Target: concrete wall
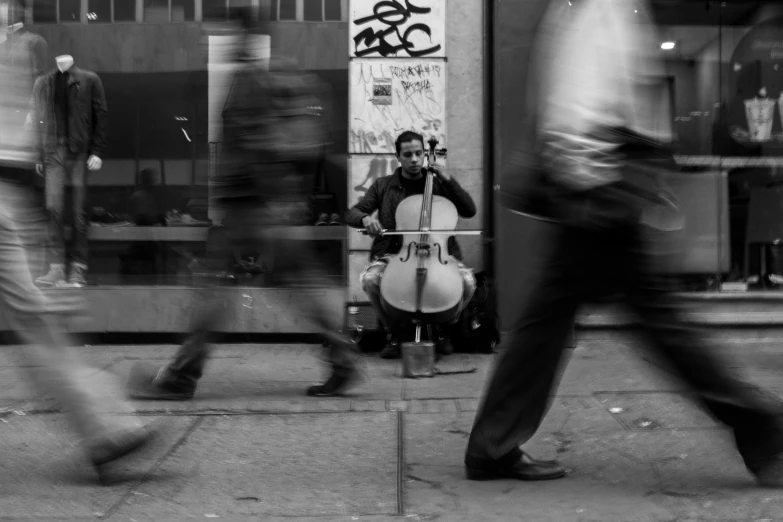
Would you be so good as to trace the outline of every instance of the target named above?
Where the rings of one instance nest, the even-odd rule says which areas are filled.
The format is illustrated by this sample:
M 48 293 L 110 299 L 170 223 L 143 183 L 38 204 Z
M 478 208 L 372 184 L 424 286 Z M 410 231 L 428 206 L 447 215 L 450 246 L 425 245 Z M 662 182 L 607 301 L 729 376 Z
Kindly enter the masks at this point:
M 449 170 L 473 197 L 479 209 L 475 218 L 460 221 L 459 228 L 480 229 L 484 227 L 484 183 L 490 183 L 489 174 L 484 172 L 484 160 L 487 153 L 483 135 L 484 117 L 484 75 L 486 71 L 483 59 L 484 46 L 483 39 L 484 12 L 483 3 L 472 0 L 447 0 L 447 96 L 448 160 Z M 479 270 L 484 266 L 482 239 L 465 237 L 458 239 L 463 248 L 466 264 Z

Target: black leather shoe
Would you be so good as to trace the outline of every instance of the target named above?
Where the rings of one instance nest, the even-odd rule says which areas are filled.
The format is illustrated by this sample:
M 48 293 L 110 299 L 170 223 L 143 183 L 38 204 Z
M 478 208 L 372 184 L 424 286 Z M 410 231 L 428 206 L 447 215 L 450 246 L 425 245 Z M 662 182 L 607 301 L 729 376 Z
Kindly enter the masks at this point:
M 535 459 L 525 452 L 520 452 L 519 458 L 515 460 L 509 459 L 503 459 L 499 461 L 482 461 L 466 457 L 466 475 L 469 480 L 492 480 L 506 478 L 511 478 L 528 481 L 557 479 L 565 476 L 565 469 L 556 461 L 544 461 Z
M 401 351 L 400 344 L 399 340 L 389 335 L 387 338 L 386 343 L 384 347 L 380 353 L 380 357 L 384 359 L 399 359 L 401 356 Z
M 133 399 L 156 400 L 188 400 L 193 398 L 195 391 L 195 385 L 182 385 L 169 378 L 165 366 L 158 366 L 145 362 L 137 362 L 132 366 L 128 381 L 128 396 Z
M 324 384 L 311 386 L 307 391 L 307 396 L 320 397 L 331 397 L 341 395 L 354 381 L 358 370 L 352 369 L 345 372 L 333 372 L 329 379 Z
M 446 325 L 436 325 L 434 328 L 436 348 L 438 353 L 442 355 L 451 355 L 454 351 L 453 345 Z

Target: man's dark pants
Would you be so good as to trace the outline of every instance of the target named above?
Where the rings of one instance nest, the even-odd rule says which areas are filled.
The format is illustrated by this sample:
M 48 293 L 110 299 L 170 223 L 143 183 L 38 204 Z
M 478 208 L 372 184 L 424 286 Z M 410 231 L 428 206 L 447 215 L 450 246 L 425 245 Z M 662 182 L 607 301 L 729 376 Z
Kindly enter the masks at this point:
M 675 298 L 665 280 L 658 275 L 668 253 L 660 246 L 666 244 L 665 233 L 640 225 L 593 230 L 571 226 L 551 225 L 549 239 L 528 245 L 536 250 L 533 266 L 526 266 L 528 288 L 514 289 L 527 298 L 506 316 L 508 332 L 503 340 L 497 364 L 474 423 L 467 450 L 466 463 L 512 460 L 518 453 L 518 448 L 533 436 L 545 415 L 562 371 L 562 354 L 579 304 L 619 291 L 623 293 L 626 303 L 637 315 L 649 346 L 696 391 L 697 400 L 717 418 L 733 429 L 738 449 L 750 471 L 756 471 L 772 455 L 783 451 L 783 431 L 777 417 L 780 402 L 739 381 L 709 352 L 698 332 L 683 324 Z
M 290 226 L 310 224 L 309 213 L 306 203 L 262 202 L 254 198 L 238 198 L 226 204 L 231 210 L 223 221 L 224 233 L 228 248 L 244 250 L 253 245 L 260 245 L 261 250 L 273 249 L 275 256 L 274 278 L 277 285 L 287 287 L 296 286 L 316 289 L 298 311 L 304 320 L 313 323 L 329 342 L 328 360 L 336 374 L 346 375 L 353 371 L 359 352 L 357 347 L 338 334 L 339 320 L 342 309 L 330 309 L 331 304 L 322 299 L 324 293 L 316 288 L 329 284 L 325 269 L 313 241 L 301 240 L 270 239 L 270 233 L 274 226 Z M 239 299 L 235 288 L 214 285 L 202 299 L 189 336 L 166 369 L 166 380 L 185 389 L 192 389 L 201 377 L 209 354 L 209 343 L 226 319 L 226 301 Z M 219 252 L 221 258 L 213 261 L 218 265 L 227 252 Z

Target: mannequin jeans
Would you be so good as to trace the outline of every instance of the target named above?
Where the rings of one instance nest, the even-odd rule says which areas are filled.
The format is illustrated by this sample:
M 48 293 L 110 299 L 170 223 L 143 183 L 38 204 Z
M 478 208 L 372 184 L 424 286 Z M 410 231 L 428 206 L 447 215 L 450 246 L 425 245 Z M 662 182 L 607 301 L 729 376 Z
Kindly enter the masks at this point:
M 47 153 L 45 163 L 46 187 L 46 207 L 49 213 L 49 263 L 65 263 L 69 258 L 71 262 L 86 264 L 88 259 L 88 220 L 86 208 L 87 160 L 87 153 L 74 153 L 66 146 L 58 146 L 56 151 Z M 72 187 L 72 217 L 70 221 L 72 226 L 70 248 L 66 248 L 65 228 L 69 220 L 66 219 L 66 194 L 65 187 L 69 182 Z
M 0 181 L 0 304 L 4 309 L 12 328 L 26 346 L 19 348 L 17 353 L 23 357 L 22 365 L 29 369 L 36 391 L 61 399 L 76 431 L 87 448 L 114 433 L 130 428 L 142 427 L 140 421 L 130 414 L 134 411 L 119 398 L 120 386 L 109 374 L 87 367 L 56 327 L 56 320 L 66 315 L 83 313 L 82 290 L 59 289 L 44 293 L 34 285 L 28 262 L 27 239 L 42 234 L 46 223 L 42 208 L 36 205 L 28 188 L 19 184 Z

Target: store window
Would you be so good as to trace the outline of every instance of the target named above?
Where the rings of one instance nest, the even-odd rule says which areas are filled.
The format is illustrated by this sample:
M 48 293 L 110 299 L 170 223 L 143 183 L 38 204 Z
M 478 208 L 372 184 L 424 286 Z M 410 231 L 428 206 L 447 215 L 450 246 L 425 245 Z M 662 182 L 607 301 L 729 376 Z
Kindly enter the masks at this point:
M 665 65 L 651 121 L 663 131 L 670 130 L 663 124 L 669 119 L 673 145 L 680 171 L 673 180 L 686 221 L 687 260 L 680 265 L 681 274 L 694 276 L 710 274 L 708 288 L 735 291 L 778 289 L 783 287 L 783 94 L 783 3 L 770 1 L 756 2 L 743 1 L 709 2 L 683 1 L 676 5 L 653 2 L 653 17 L 657 23 L 660 36 L 658 53 Z
M 144 0 L 144 21 L 148 23 L 164 23 L 170 21 L 169 0 Z
M 37 24 L 44 23 L 57 23 L 57 0 L 33 0 L 32 6 L 33 22 Z
M 296 20 L 297 18 L 296 0 L 278 0 L 279 15 L 278 19 L 282 21 Z
M 323 0 L 324 4 L 324 21 L 338 21 L 342 20 L 342 9 L 341 0 Z
M 108 23 L 112 21 L 112 0 L 89 0 L 88 6 L 87 19 L 89 24 L 98 23 Z
M 59 0 L 59 22 L 62 23 L 81 23 L 81 0 Z
M 171 0 L 171 22 L 191 22 L 195 20 L 195 4 L 194 0 Z
M 113 0 L 113 18 L 114 22 L 132 22 L 136 21 L 136 0 Z
M 282 21 L 304 21 L 309 22 L 338 21 L 342 21 L 342 5 L 344 0 L 271 0 L 271 19 Z
M 304 0 L 304 13 L 303 17 L 304 21 L 323 21 L 323 0 Z

